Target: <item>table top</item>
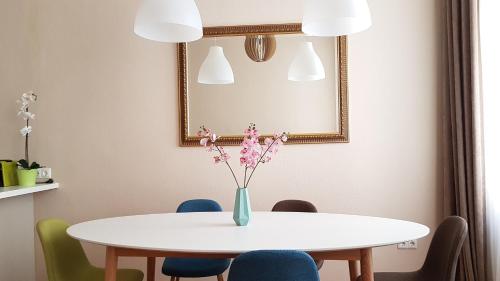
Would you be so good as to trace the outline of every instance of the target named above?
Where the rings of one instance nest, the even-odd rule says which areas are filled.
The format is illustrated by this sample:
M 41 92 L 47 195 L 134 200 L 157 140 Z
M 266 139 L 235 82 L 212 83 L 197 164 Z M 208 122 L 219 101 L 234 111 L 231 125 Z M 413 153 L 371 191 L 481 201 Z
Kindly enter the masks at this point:
M 102 245 L 134 249 L 197 253 L 241 253 L 260 249 L 277 250 L 300 250 L 310 252 L 317 252 L 368 248 L 389 245 L 426 236 L 429 232 L 429 228 L 417 223 L 399 220 L 365 216 L 319 213 L 255 212 L 250 223 L 247 227 L 237 227 L 232 219 L 232 212 L 213 212 L 211 213 L 177 213 L 155 214 L 110 218 L 85 222 L 71 226 L 67 231 L 70 236 L 79 240 Z

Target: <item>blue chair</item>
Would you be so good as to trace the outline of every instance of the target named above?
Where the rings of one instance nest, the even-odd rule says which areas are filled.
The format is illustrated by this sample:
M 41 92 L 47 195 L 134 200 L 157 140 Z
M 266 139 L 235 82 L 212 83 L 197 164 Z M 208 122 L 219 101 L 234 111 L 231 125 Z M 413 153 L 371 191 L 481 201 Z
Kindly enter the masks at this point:
M 229 266 L 231 260 L 227 259 L 206 259 L 184 258 L 166 258 L 163 264 L 162 273 L 171 277 L 171 281 L 178 281 L 181 277 L 190 278 L 217 276 L 218 281 L 223 281 L 223 274 Z M 216 201 L 205 199 L 196 199 L 190 200 L 181 203 L 177 209 L 177 213 L 198 212 L 221 212 L 222 208 Z
M 298 251 L 290 251 L 263 250 L 245 253 L 237 257 L 233 262 L 229 271 L 228 281 L 320 281 L 316 263 L 307 253 Z

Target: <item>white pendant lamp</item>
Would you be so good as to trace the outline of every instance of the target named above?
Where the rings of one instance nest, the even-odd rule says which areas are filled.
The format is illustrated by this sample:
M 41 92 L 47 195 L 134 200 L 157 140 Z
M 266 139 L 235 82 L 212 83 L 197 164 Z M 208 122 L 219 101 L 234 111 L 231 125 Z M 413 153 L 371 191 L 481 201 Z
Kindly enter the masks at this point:
M 302 23 L 302 30 L 305 34 L 313 36 L 341 36 L 363 31 L 371 26 L 371 16 L 367 0 L 305 0 L 303 20 Z
M 202 21 L 197 7 L 194 0 L 142 0 L 142 3 L 137 13 L 135 21 L 134 32 L 138 35 L 147 39 L 163 42 L 169 42 L 173 43 L 182 42 L 190 42 L 201 38 L 203 34 Z
M 291 64 L 289 68 L 288 75 L 288 80 L 295 81 L 310 81 L 321 80 L 325 78 L 325 71 L 322 63 L 319 57 L 314 50 L 312 42 L 301 42 L 297 54 Z
M 224 54 L 222 47 L 218 46 L 211 46 L 208 55 L 202 64 L 199 71 L 198 78 L 198 82 L 202 84 L 234 84 L 234 77 L 232 69 L 230 64 Z

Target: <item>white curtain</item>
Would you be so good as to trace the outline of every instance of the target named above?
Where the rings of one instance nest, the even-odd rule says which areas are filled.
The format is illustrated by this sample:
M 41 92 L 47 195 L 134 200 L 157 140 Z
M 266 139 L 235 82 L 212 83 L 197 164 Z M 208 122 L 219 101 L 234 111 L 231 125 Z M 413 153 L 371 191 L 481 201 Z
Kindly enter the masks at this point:
M 488 251 L 490 275 L 488 279 L 494 281 L 500 281 L 500 33 L 499 29 L 500 25 L 500 17 L 498 13 L 500 10 L 500 1 L 496 0 L 484 0 L 480 2 L 480 40 L 481 48 L 483 100 L 484 122 L 485 160 L 486 192 L 486 201 L 487 231 L 489 243 Z

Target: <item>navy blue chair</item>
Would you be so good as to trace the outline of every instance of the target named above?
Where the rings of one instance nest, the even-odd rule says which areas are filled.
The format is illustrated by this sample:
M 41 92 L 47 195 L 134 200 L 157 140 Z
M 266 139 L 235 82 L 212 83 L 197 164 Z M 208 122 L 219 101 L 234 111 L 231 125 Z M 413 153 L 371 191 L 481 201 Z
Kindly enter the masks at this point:
M 218 281 L 223 281 L 223 274 L 229 266 L 231 260 L 227 259 L 208 259 L 186 258 L 166 258 L 163 264 L 162 273 L 171 277 L 171 281 L 178 281 L 181 277 L 188 278 L 193 278 L 217 276 Z M 198 212 L 221 212 L 222 208 L 216 201 L 205 199 L 196 199 L 190 200 L 181 203 L 177 209 L 177 213 Z
M 245 253 L 236 258 L 231 265 L 229 272 L 228 281 L 318 281 L 320 280 L 316 264 L 312 258 L 307 253 L 299 251 L 291 251 L 285 250 L 281 251 L 275 250 L 262 250 Z

